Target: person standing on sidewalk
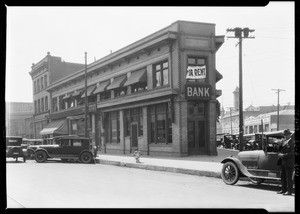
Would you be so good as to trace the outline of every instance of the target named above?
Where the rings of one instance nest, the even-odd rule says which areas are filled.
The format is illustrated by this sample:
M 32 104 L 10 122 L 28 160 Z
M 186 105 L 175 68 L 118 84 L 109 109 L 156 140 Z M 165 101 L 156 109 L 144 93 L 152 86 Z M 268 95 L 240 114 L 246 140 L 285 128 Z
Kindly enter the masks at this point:
M 285 138 L 282 143 L 279 147 L 279 152 L 278 157 L 279 155 L 278 163 L 276 164 L 281 165 L 281 186 L 282 190 L 277 193 L 279 194 L 288 195 L 292 195 L 293 185 L 293 176 L 295 159 L 294 148 L 294 141 L 291 137 L 291 133 L 289 129 L 285 129 L 283 134 Z

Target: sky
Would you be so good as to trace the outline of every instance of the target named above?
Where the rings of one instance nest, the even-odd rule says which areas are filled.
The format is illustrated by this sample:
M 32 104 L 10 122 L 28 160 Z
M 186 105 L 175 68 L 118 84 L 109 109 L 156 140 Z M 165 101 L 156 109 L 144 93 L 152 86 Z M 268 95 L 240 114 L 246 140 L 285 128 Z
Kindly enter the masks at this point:
M 178 7 L 59 7 L 7 7 L 6 77 L 5 96 L 6 102 L 33 102 L 32 83 L 30 74 L 32 63 L 36 63 L 45 57 L 48 51 L 54 56 L 61 57 L 65 62 L 85 63 L 85 52 L 87 52 L 87 64 L 91 63 L 110 54 L 151 34 L 179 20 L 210 23 L 215 23 L 216 35 L 225 35 L 225 41 L 216 54 L 216 68 L 224 77 L 216 84 L 216 88 L 222 90 L 222 95 L 217 99 L 225 109 L 233 106 L 233 92 L 239 85 L 239 54 L 238 39 L 226 37 L 234 35 L 225 31 L 229 28 L 242 27 L 248 27 L 255 30 L 251 35 L 255 39 L 244 39 L 242 43 L 243 50 L 242 54 L 243 86 L 243 107 L 256 106 L 277 105 L 277 94 L 273 89 L 283 89 L 280 93 L 280 105 L 295 104 L 295 15 L 294 10 L 295 2 L 270 2 L 266 7 Z

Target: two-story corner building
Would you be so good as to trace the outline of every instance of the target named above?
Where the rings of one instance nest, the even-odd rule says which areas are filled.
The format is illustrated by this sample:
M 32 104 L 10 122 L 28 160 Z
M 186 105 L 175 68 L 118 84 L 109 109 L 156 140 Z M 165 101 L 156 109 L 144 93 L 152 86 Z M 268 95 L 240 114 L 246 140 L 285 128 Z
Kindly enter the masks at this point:
M 65 76 L 70 74 L 84 67 L 83 64 L 63 62 L 60 57 L 51 56 L 49 51 L 46 56 L 36 64 L 32 63 L 31 71 L 28 73 L 31 75 L 33 87 L 33 100 L 34 112 L 32 121 L 34 126 L 34 138 L 42 138 L 40 133 L 43 128 L 49 123 L 46 116 L 50 113 L 49 109 L 51 101 L 50 102 L 49 92 L 45 90 L 55 81 L 64 77 Z
M 177 21 L 166 27 L 111 54 L 88 65 L 86 70 L 84 68 L 52 83 L 47 89 L 49 93 L 51 106 L 48 118 L 50 122 L 41 132 L 43 134 L 45 130 L 58 130 L 62 120 L 68 124 L 68 134 L 85 135 L 85 127 L 88 134 L 99 147 L 101 152 L 110 153 L 128 154 L 137 148 L 144 154 L 148 155 L 177 156 L 184 156 L 197 154 L 216 155 L 216 131 L 217 103 L 216 98 L 221 95 L 221 90 L 216 90 L 216 83 L 223 77 L 216 69 L 216 53 L 224 41 L 224 36 L 215 36 L 215 24 L 181 21 Z M 85 112 L 85 98 L 87 94 L 88 107 L 87 116 Z M 87 89 L 85 92 L 85 75 L 87 83 Z M 85 124 L 85 118 L 87 118 L 87 128 Z M 43 135 L 43 137 L 51 137 L 51 135 Z

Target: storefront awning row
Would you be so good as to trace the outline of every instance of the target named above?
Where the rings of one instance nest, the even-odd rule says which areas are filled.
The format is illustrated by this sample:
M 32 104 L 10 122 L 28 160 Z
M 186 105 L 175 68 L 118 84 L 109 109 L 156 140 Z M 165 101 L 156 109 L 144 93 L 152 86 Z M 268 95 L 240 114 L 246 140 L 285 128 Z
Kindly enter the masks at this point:
M 96 90 L 95 89 L 94 94 L 96 94 L 104 91 L 105 89 L 106 91 L 106 88 L 109 84 L 110 81 L 107 81 L 100 83 Z
M 124 86 L 128 86 L 139 82 L 145 82 L 147 81 L 146 76 L 146 68 L 139 70 L 132 73 L 131 74 L 131 75 L 125 83 Z
M 60 134 L 68 134 L 68 122 L 65 118 L 64 120 L 56 120 L 51 122 L 45 127 L 40 131 L 40 135 L 55 134 L 53 133 Z
M 123 85 L 127 79 L 127 76 L 125 75 L 118 77 L 114 79 L 112 83 L 107 87 L 107 90 L 115 89 L 120 87 L 123 86 Z
M 96 88 L 96 85 L 92 85 L 94 86 L 89 86 L 87 89 L 87 96 L 89 96 L 93 93 Z M 82 93 L 81 98 L 84 98 L 85 96 L 85 91 L 83 91 L 83 95 Z

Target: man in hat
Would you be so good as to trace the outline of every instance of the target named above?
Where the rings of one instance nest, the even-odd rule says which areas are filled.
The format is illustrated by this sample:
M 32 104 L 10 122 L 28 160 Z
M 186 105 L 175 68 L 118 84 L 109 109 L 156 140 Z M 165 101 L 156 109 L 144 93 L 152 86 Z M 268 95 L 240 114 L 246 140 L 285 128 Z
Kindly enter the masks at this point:
M 295 159 L 294 148 L 294 141 L 291 137 L 291 133 L 289 129 L 285 129 L 283 134 L 285 138 L 279 148 L 279 154 L 278 165 L 281 165 L 281 186 L 282 190 L 277 193 L 279 194 L 288 195 L 292 195 L 293 185 L 293 176 Z

